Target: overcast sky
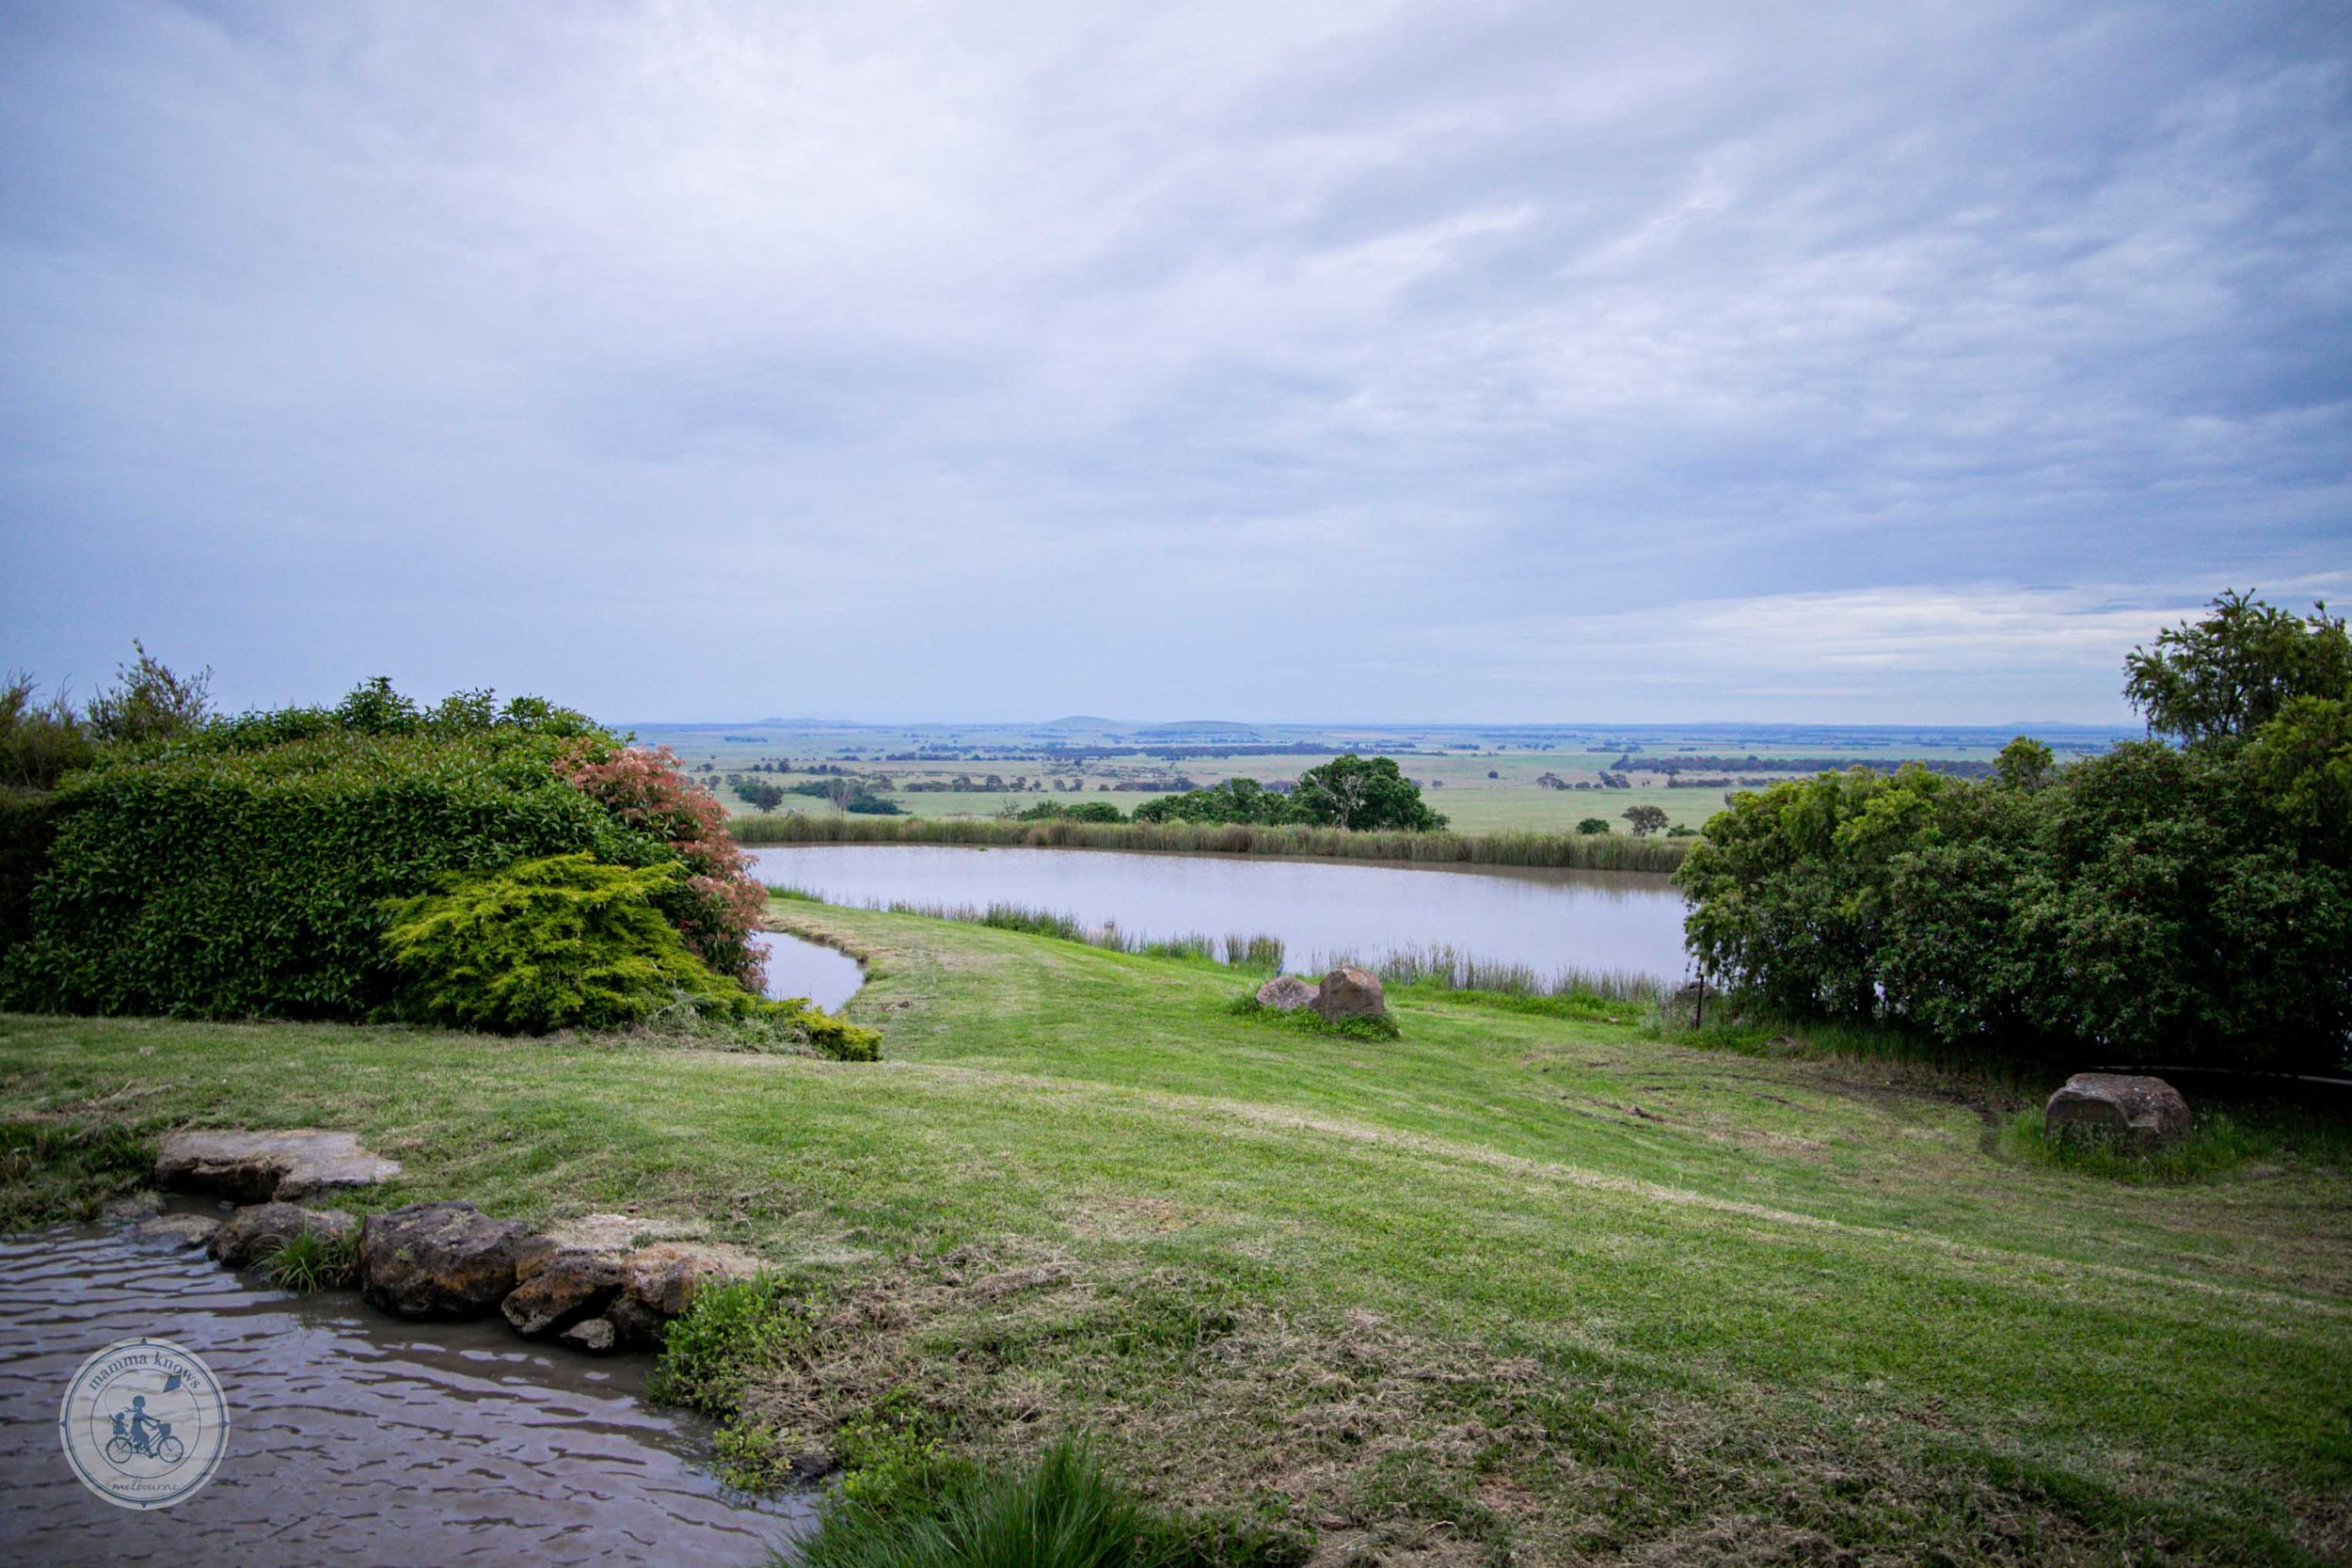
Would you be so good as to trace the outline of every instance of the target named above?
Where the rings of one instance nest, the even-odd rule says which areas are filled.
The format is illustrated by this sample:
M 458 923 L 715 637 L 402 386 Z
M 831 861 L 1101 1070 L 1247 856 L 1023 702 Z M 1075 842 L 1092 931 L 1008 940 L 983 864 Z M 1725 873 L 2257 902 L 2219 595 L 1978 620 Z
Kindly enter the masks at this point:
M 212 664 L 230 704 L 326 699 L 378 671 L 423 695 L 480 685 L 543 692 L 608 717 L 1143 718 L 1927 721 L 2119 721 L 2122 654 L 2226 585 L 2352 600 L 2352 6 L 2301 5 L 1547 3 L 481 5 L 4 4 L 0 26 L 0 662 L 91 686 L 140 638 L 173 663 Z

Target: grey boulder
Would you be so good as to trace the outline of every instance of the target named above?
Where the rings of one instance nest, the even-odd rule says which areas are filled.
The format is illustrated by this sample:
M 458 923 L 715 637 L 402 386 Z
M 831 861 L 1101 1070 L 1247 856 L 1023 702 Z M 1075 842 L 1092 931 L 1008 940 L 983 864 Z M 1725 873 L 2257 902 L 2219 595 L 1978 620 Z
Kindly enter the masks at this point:
M 516 1286 L 501 1304 L 501 1311 L 516 1332 L 531 1337 L 560 1333 L 583 1319 L 595 1317 L 619 1292 L 625 1254 L 619 1247 L 568 1245 L 553 1235 L 528 1237 L 517 1248 L 516 1266 Z
M 358 1234 L 359 1221 L 342 1210 L 318 1210 L 283 1202 L 268 1202 L 240 1208 L 219 1224 L 209 1238 L 208 1252 L 218 1261 L 230 1268 L 241 1269 L 264 1260 L 282 1244 L 307 1230 L 336 1242 L 348 1242 Z
M 1327 1021 L 1338 1022 L 1353 1019 L 1375 1019 L 1386 1016 L 1384 990 L 1376 974 L 1357 965 L 1341 965 L 1325 975 L 1311 1003 L 1317 1012 Z
M 598 1317 L 583 1320 L 563 1332 L 559 1338 L 560 1343 L 593 1354 L 609 1354 L 618 1348 L 617 1335 L 613 1324 L 605 1318 Z
M 373 1305 L 406 1317 L 471 1318 L 495 1310 L 516 1287 L 516 1258 L 528 1231 L 521 1222 L 492 1220 L 469 1202 L 446 1201 L 415 1205 L 365 1219 L 359 1245 L 363 1295 Z
M 2051 1097 L 2044 1109 L 2045 1131 L 2053 1135 L 2097 1136 L 2150 1148 L 2184 1137 L 2191 1131 L 2192 1117 L 2185 1100 L 2167 1081 L 2150 1076 L 2092 1072 L 2074 1075 Z
M 221 1227 L 221 1222 L 209 1216 L 186 1213 L 174 1213 L 148 1217 L 130 1227 L 129 1237 L 135 1243 L 183 1249 L 205 1246 Z
M 1256 990 L 1255 1000 L 1261 1006 L 1273 1010 L 1287 1012 L 1311 1005 L 1317 993 L 1314 984 L 1298 975 L 1281 974 L 1268 980 Z

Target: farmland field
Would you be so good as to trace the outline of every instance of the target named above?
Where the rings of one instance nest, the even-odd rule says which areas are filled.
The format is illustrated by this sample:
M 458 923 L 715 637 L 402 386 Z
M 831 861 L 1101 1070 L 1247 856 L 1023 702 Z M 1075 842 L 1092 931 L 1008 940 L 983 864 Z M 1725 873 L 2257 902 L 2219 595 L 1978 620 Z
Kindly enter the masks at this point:
M 1794 726 L 1589 727 L 1125 725 L 1092 721 L 1051 725 L 880 726 L 792 722 L 728 725 L 640 724 L 640 739 L 672 747 L 686 765 L 715 784 L 734 813 L 754 811 L 720 783 L 729 774 L 782 762 L 791 770 L 760 775 L 787 785 L 827 782 L 812 765 L 890 783 L 885 797 L 909 815 L 926 817 L 992 816 L 1045 801 L 1107 800 L 1128 813 L 1182 777 L 1191 787 L 1239 776 L 1282 782 L 1345 751 L 1392 755 L 1456 831 L 1567 832 L 1592 816 L 1625 832 L 1622 813 L 1634 804 L 1659 805 L 1672 825 L 1697 827 L 1723 805 L 1725 792 L 1810 771 L 1806 764 L 1865 762 L 1889 769 L 1906 760 L 1962 767 L 1985 765 L 2015 731 L 1974 728 L 1838 728 Z M 2064 757 L 2093 754 L 2133 732 L 2046 725 L 2031 731 Z M 830 800 L 795 794 L 779 810 L 838 816 Z

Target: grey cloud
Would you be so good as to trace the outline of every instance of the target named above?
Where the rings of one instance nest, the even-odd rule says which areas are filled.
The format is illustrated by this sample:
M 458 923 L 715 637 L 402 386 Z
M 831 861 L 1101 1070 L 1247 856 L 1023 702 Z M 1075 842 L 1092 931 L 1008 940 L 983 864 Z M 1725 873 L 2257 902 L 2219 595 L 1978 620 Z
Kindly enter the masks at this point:
M 318 696 L 379 667 L 421 685 L 541 685 L 602 711 L 986 715 L 1070 710 L 1590 719 L 1692 714 L 1892 719 L 2112 716 L 2112 668 L 1948 663 L 1883 681 L 1781 618 L 1771 677 L 1700 659 L 1662 685 L 1526 628 L 1624 611 L 1657 634 L 1721 605 L 2020 603 L 2017 613 L 1959 618 L 2030 645 L 2051 584 L 2169 610 L 2186 584 L 2299 580 L 2341 561 L 2352 483 L 2352 34 L 2331 6 L 1871 5 L 1778 13 L 1747 6 L 767 7 L 614 5 L 561 11 L 273 6 L 16 8 L 0 51 L 0 550 L 12 663 L 101 671 L 134 634 L 215 664 L 240 697 Z M 800 634 L 859 657 L 773 671 L 728 653 Z

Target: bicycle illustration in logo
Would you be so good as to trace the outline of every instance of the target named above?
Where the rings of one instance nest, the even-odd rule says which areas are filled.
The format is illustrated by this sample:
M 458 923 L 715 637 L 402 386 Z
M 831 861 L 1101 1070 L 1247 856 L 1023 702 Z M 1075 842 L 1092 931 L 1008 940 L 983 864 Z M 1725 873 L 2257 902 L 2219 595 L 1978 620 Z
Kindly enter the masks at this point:
M 134 1396 L 128 1408 L 115 1412 L 111 1418 L 112 1433 L 103 1450 L 107 1461 L 119 1467 L 126 1467 L 135 1457 L 153 1458 L 168 1467 L 178 1465 L 185 1456 L 184 1444 L 172 1434 L 171 1423 L 147 1415 L 145 1396 Z

